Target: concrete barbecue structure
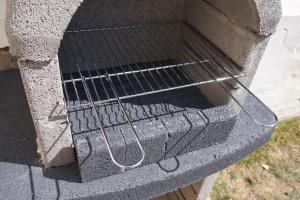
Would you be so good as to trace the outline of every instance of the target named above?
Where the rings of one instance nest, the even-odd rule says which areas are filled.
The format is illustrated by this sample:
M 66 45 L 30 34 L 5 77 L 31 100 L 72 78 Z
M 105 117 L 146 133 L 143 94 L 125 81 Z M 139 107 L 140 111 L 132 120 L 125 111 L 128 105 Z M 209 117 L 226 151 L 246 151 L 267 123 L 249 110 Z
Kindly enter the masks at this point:
M 259 0 L 222 2 L 215 0 L 172 0 L 168 1 L 150 0 L 112 0 L 32 1 L 12 0 L 8 2 L 6 27 L 11 53 L 17 57 L 23 83 L 37 135 L 38 151 L 45 167 L 58 166 L 77 161 L 82 181 L 92 181 L 99 178 L 109 179 L 110 175 L 122 176 L 122 171 L 115 163 L 121 163 L 131 165 L 143 161 L 141 167 L 123 174 L 125 176 L 139 170 L 138 174 L 161 161 L 179 157 L 183 159 L 188 158 L 187 154 L 192 154 L 222 144 L 234 142 L 241 144 L 240 152 L 232 153 L 227 145 L 223 156 L 215 158 L 222 160 L 220 166 L 204 174 L 209 175 L 241 158 L 266 141 L 277 121 L 276 116 L 247 90 L 253 78 L 270 36 L 274 33 L 281 14 L 280 0 L 265 1 Z M 237 132 L 243 128 L 238 124 L 244 124 L 255 127 L 264 134 L 256 144 L 239 141 L 230 141 L 232 132 Z M 176 172 L 178 177 L 185 173 L 202 168 L 196 161 Z M 168 186 L 162 193 L 193 181 L 192 179 L 179 179 L 176 184 Z M 237 157 L 226 162 L 226 152 Z M 247 140 L 253 132 L 247 129 Z M 244 103 L 246 96 L 250 103 Z M 109 145 L 106 138 L 105 132 L 108 134 Z M 209 157 L 210 150 L 204 157 Z

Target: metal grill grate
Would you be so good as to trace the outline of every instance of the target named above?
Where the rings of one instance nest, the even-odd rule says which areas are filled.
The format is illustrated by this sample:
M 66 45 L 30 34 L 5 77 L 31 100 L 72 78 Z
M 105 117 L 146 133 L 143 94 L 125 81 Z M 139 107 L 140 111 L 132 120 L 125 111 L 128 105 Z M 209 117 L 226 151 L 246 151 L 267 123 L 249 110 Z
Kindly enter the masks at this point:
M 214 82 L 216 77 L 218 81 L 227 80 L 231 78 L 229 74 L 224 71 L 217 68 L 212 68 L 207 64 L 217 61 L 223 62 L 231 73 L 236 77 L 243 76 L 242 68 L 232 62 L 201 36 L 196 34 L 185 25 L 176 25 L 172 26 L 168 25 L 158 25 L 154 26 L 137 26 L 77 31 L 66 32 L 64 42 L 60 50 L 62 63 L 65 63 L 67 70 L 73 69 L 68 73 L 64 73 L 62 78 L 64 90 L 66 98 L 67 107 L 77 107 L 88 104 L 87 99 L 87 95 L 84 90 L 82 77 L 84 77 L 94 103 L 96 104 L 117 100 L 117 98 L 124 99 L 188 87 Z M 179 30 L 185 37 L 179 34 Z M 213 77 L 209 72 L 213 73 Z
M 237 77 L 245 76 L 241 67 L 236 64 L 191 27 L 185 24 L 168 24 L 166 25 L 146 25 L 87 30 L 75 30 L 66 32 L 59 51 L 59 55 L 62 74 L 62 80 L 67 109 L 71 110 L 79 108 L 91 107 L 95 114 L 111 158 L 116 165 L 125 170 L 139 166 L 143 161 L 145 153 L 136 132 L 122 103 L 122 99 L 126 99 L 146 95 L 216 82 L 246 113 L 254 122 L 261 126 L 272 127 L 277 124 L 277 116 L 237 79 Z M 116 161 L 110 147 L 102 121 L 101 114 L 97 110 L 97 106 L 110 101 L 117 101 L 126 120 L 132 129 L 133 135 L 140 149 L 141 158 L 137 163 L 127 166 Z M 244 107 L 224 84 L 224 80 L 232 80 L 251 95 L 273 116 L 274 120 L 272 124 L 262 123 L 255 114 Z

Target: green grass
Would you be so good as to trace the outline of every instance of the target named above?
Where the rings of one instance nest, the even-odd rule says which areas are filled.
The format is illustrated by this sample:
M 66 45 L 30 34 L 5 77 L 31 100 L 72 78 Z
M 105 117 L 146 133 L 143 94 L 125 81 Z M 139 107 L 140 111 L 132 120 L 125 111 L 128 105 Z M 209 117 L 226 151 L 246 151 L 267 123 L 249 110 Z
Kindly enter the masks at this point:
M 228 200 L 230 199 L 229 190 L 228 192 L 228 187 L 227 183 L 221 180 L 222 179 L 217 179 L 214 186 L 214 192 L 220 194 L 218 195 L 220 198 L 220 200 Z
M 285 145 L 289 147 L 293 144 L 298 141 L 299 143 L 300 139 L 300 120 L 289 120 L 291 121 L 286 121 L 279 124 L 275 131 L 275 132 L 269 142 L 244 159 L 237 163 L 237 165 L 242 166 L 246 166 L 250 167 L 252 165 L 264 160 L 269 160 L 270 158 L 268 152 L 273 151 L 280 146 Z
M 215 200 L 224 199 L 300 199 L 300 120 L 289 120 L 279 124 L 268 143 L 236 164 L 221 172 L 213 188 L 211 195 L 211 199 Z

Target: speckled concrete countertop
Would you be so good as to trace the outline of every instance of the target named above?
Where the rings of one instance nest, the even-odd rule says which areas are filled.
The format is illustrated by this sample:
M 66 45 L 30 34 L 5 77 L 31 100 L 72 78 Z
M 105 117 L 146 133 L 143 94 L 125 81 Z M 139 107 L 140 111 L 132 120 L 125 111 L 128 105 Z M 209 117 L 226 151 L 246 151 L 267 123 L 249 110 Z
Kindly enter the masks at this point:
M 188 185 L 222 169 L 239 160 L 256 149 L 267 141 L 272 133 L 272 129 L 268 128 L 260 128 L 252 122 L 242 112 L 239 116 L 236 124 L 225 142 L 185 154 L 177 157 L 177 159 L 169 159 L 157 164 L 151 164 L 119 174 L 86 183 L 80 183 L 78 171 L 76 164 L 44 170 L 39 165 L 36 153 L 35 140 L 35 134 L 30 114 L 23 89 L 19 73 L 16 71 L 0 72 L 0 143 L 0 196 L 6 199 L 147 199 L 173 190 L 184 185 Z M 247 105 L 258 112 L 262 110 L 252 99 L 248 98 Z

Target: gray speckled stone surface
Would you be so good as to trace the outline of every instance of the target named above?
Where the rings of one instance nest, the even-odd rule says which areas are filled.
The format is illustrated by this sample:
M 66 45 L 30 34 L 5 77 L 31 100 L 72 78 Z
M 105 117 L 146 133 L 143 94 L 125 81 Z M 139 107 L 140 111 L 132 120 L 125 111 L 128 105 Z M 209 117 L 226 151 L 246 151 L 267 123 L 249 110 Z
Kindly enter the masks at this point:
M 141 24 L 181 19 L 183 10 L 183 0 L 170 0 L 166 1 L 154 0 L 67 0 L 54 0 L 50 1 L 36 0 L 29 0 L 27 1 L 19 0 L 8 1 L 7 10 L 7 32 L 8 38 L 11 48 L 11 53 L 22 60 L 48 61 L 54 58 L 58 51 L 59 44 L 66 29 L 87 29 L 103 27 L 120 26 L 125 26 L 131 24 Z
M 211 0 L 205 0 L 219 10 L 222 11 L 225 16 L 233 20 L 241 26 L 252 31 L 266 36 L 275 33 L 277 24 L 281 16 L 281 1 L 264 1 L 266 0 L 248 1 L 232 0 L 229 2 L 225 1 Z M 253 8 L 255 8 L 259 11 L 256 15 L 251 14 Z M 257 19 L 260 19 L 260 23 L 257 23 Z M 237 12 L 238 9 L 241 12 Z
M 53 59 L 58 50 L 59 44 L 67 27 L 74 14 L 76 21 L 71 21 L 69 28 L 93 28 L 100 21 L 102 25 L 135 24 L 137 23 L 161 21 L 181 18 L 183 10 L 183 0 L 170 0 L 166 1 L 156 0 L 139 1 L 135 0 L 75 0 L 54 0 L 50 1 L 36 0 L 10 0 L 7 6 L 7 33 L 12 53 L 20 59 L 25 60 L 44 61 Z M 243 6 L 236 8 L 236 5 L 240 5 L 235 2 L 231 2 L 224 6 L 222 3 L 211 0 L 208 0 L 216 7 L 223 10 L 232 20 L 245 23 L 249 20 L 238 19 L 240 16 L 251 19 L 249 23 L 254 30 L 265 35 L 268 35 L 273 32 L 278 21 L 281 13 L 279 0 L 266 1 L 262 0 L 252 0 L 246 3 L 242 4 Z M 230 12 L 226 9 L 228 5 L 234 9 Z M 252 24 L 253 20 L 255 24 Z
M 220 170 L 241 159 L 262 145 L 267 142 L 272 133 L 272 129 L 259 127 L 255 124 L 243 113 L 240 114 L 236 123 L 225 142 L 185 154 L 177 157 L 177 164 L 175 159 L 169 159 L 159 164 L 154 163 L 122 173 L 86 183 L 80 183 L 78 169 L 75 164 L 44 170 L 39 166 L 34 139 L 35 134 L 19 74 L 15 71 L 0 73 L 0 85 L 7 87 L 0 87 L 0 131 L 0 196 L 8 200 L 23 199 L 106 199 L 148 199 L 173 190 L 177 188 L 197 181 L 207 176 Z M 263 112 L 263 108 L 259 106 L 252 98 L 248 98 L 247 103 L 247 107 L 252 107 L 256 113 L 263 115 L 259 118 L 270 118 Z
M 235 123 L 236 119 L 236 114 L 227 106 L 213 107 L 196 87 L 192 87 L 161 94 L 149 95 L 136 99 L 125 100 L 123 104 L 131 121 L 144 148 L 146 155 L 143 165 L 157 162 L 163 159 L 169 158 L 196 150 L 205 147 L 224 142 Z M 101 132 L 99 124 L 96 122 L 95 113 L 88 109 L 72 111 L 69 114 L 78 163 L 83 183 L 89 181 L 104 177 L 121 172 L 119 168 L 112 163 Z M 98 111 L 103 120 L 105 131 L 114 155 L 119 163 L 126 165 L 131 165 L 138 162 L 141 157 L 141 153 L 134 138 L 132 130 L 126 123 L 124 115 L 116 102 L 112 102 L 99 107 Z

